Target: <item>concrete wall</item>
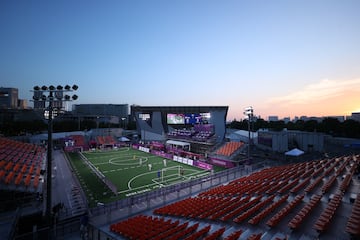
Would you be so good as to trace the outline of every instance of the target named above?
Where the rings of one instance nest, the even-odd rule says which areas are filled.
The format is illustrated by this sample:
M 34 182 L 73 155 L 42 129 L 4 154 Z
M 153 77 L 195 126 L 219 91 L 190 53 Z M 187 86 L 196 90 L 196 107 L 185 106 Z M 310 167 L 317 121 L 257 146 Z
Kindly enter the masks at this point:
M 272 146 L 266 146 L 258 144 L 260 148 L 271 150 L 277 152 L 285 152 L 294 148 L 298 148 L 306 152 L 316 151 L 321 152 L 324 150 L 324 134 L 320 133 L 312 132 L 288 131 L 275 132 L 271 131 L 262 131 L 268 135 L 271 135 L 272 141 Z M 259 131 L 259 137 L 263 136 L 262 135 L 261 131 Z

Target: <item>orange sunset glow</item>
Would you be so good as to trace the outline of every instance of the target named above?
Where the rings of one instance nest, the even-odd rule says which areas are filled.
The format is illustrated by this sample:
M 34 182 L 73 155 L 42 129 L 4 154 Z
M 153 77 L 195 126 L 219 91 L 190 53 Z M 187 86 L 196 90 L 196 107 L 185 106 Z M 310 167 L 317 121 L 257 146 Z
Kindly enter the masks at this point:
M 360 109 L 360 79 L 356 79 L 352 80 L 343 81 L 321 80 L 320 82 L 306 86 L 298 91 L 282 96 L 270 99 L 267 104 L 268 108 L 261 109 L 263 116 L 274 115 L 281 117 L 308 116 L 308 117 L 313 116 L 319 117 L 326 116 L 349 116 L 353 112 L 358 112 Z

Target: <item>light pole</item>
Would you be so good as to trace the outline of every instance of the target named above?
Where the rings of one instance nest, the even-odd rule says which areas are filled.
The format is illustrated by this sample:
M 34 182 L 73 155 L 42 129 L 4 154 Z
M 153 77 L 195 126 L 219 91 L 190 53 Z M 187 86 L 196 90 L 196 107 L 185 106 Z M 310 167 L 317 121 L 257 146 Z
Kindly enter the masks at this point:
M 52 85 L 48 86 L 43 86 L 40 88 L 39 86 L 35 86 L 32 91 L 34 93 L 33 98 L 34 104 L 34 108 L 40 109 L 45 109 L 45 117 L 48 121 L 48 131 L 47 154 L 47 160 L 46 183 L 46 210 L 45 214 L 49 225 L 51 229 L 52 217 L 51 219 L 52 204 L 51 200 L 52 186 L 51 182 L 52 180 L 52 126 L 53 119 L 63 108 L 63 103 L 70 101 L 75 100 L 79 97 L 75 94 L 71 97 L 65 93 L 73 92 L 77 90 L 78 86 L 74 84 L 71 88 L 68 84 L 64 87 L 59 84 L 56 88 Z M 48 103 L 48 107 L 46 109 L 46 103 Z
M 127 122 L 125 117 L 123 117 L 122 116 L 121 121 L 122 119 L 123 129 L 126 129 L 126 126 Z
M 248 118 L 248 161 L 250 161 L 250 145 L 251 141 L 250 130 L 250 126 L 253 115 L 253 107 L 249 106 L 250 107 L 246 107 L 244 111 L 244 116 L 245 114 Z

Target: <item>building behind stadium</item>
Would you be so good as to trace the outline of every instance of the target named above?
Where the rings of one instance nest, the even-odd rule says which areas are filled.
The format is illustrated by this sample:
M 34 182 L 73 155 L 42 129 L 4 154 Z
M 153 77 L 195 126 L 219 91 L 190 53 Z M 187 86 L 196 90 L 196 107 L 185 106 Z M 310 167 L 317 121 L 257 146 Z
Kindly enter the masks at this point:
M 130 117 L 131 121 L 135 121 L 137 130 L 142 140 L 146 142 L 151 141 L 159 141 L 163 142 L 172 140 L 174 144 L 177 139 L 181 139 L 181 140 L 191 144 L 191 150 L 199 153 L 203 153 L 216 144 L 222 142 L 224 139 L 226 131 L 226 119 L 228 110 L 228 106 L 131 106 L 131 112 Z

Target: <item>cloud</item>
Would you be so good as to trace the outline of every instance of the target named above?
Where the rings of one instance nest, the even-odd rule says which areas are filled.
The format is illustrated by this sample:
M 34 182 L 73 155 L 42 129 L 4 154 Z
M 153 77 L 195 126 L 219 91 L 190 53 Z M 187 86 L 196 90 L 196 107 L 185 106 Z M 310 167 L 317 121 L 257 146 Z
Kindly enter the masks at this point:
M 328 99 L 332 99 L 344 95 L 348 91 L 352 91 L 355 89 L 360 89 L 360 79 L 344 80 L 338 81 L 332 80 L 324 79 L 319 82 L 307 85 L 300 89 L 294 92 L 287 94 L 283 96 L 276 97 L 269 99 L 268 103 L 270 104 L 285 105 L 289 106 L 290 105 L 298 105 L 311 104 L 315 102 L 321 102 Z

